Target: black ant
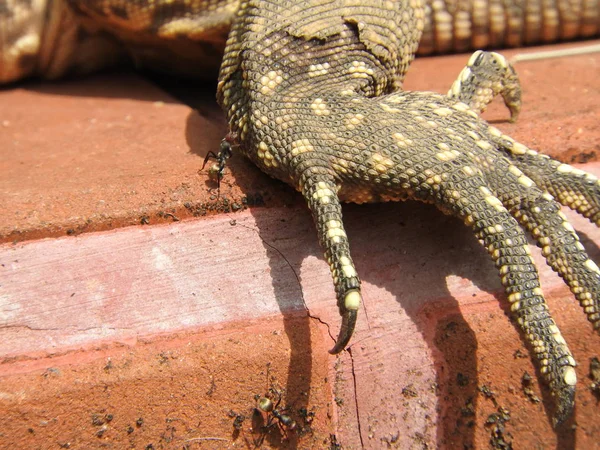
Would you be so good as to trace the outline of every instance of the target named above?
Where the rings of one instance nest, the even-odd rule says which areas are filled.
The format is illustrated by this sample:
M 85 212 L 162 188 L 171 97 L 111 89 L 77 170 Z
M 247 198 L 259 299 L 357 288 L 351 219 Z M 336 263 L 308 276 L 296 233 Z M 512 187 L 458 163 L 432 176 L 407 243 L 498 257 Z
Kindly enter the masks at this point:
M 209 176 L 216 177 L 218 190 L 220 190 L 220 183 L 223 176 L 226 164 L 226 160 L 232 156 L 232 147 L 236 146 L 235 141 L 237 138 L 237 134 L 230 131 L 220 143 L 220 149 L 218 153 L 211 151 L 208 152 L 204 160 L 201 170 L 203 170 L 211 157 L 217 161 L 217 166 L 212 166 L 209 170 Z
M 266 435 L 273 426 L 277 424 L 283 435 L 287 438 L 287 431 L 292 431 L 297 428 L 297 424 L 289 415 L 285 414 L 286 409 L 279 409 L 282 397 L 280 392 L 273 388 L 270 387 L 268 396 L 258 397 L 257 402 L 257 408 L 255 408 L 255 412 L 259 413 L 264 412 L 267 416 L 267 422 L 261 427 L 263 432 L 260 437 L 255 442 L 256 447 L 261 446 Z M 276 397 L 277 399 L 275 403 L 273 401 L 269 396 Z

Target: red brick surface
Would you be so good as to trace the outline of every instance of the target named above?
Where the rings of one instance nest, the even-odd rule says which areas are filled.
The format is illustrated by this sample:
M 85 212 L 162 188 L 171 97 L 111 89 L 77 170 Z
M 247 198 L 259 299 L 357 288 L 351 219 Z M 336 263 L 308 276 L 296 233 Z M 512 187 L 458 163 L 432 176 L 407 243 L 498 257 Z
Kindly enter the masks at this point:
M 231 200 L 229 206 L 216 198 L 213 184 L 198 170 L 207 151 L 215 149 L 226 127 L 215 106 L 205 102 L 197 113 L 137 76 L 119 74 L 49 85 L 30 83 L 0 93 L 0 197 L 0 232 L 5 243 L 0 249 L 0 448 L 37 448 L 70 444 L 72 448 L 124 447 L 201 448 L 252 447 L 261 421 L 253 416 L 254 398 L 274 386 L 285 389 L 283 400 L 304 432 L 287 434 L 298 448 L 327 448 L 334 437 L 346 448 L 488 447 L 492 429 L 484 423 L 501 406 L 511 411 L 504 435 L 518 448 L 596 448 L 600 431 L 597 398 L 590 392 L 589 360 L 600 353 L 600 342 L 566 287 L 534 251 L 550 307 L 578 362 L 578 397 L 574 419 L 555 433 L 549 423 L 553 402 L 538 380 L 527 350 L 505 311 L 505 299 L 493 265 L 470 232 L 459 221 L 442 215 L 433 208 L 412 203 L 345 207 L 345 219 L 357 268 L 363 280 L 364 304 L 350 351 L 336 357 L 326 354 L 340 325 L 329 272 L 319 250 L 310 216 L 292 190 L 268 179 L 241 158 L 235 157 L 220 192 Z M 595 161 L 598 152 L 600 88 L 598 55 L 517 64 L 524 87 L 524 109 L 517 125 L 501 121 L 508 115 L 495 103 L 485 116 L 520 141 L 570 162 Z M 465 55 L 418 60 L 405 87 L 445 91 L 466 60 Z M 584 220 L 569 213 L 593 259 L 600 262 L 600 232 Z M 266 207 L 173 223 L 173 217 L 183 218 L 229 208 L 245 196 L 262 199 Z M 286 447 L 276 426 L 265 438 L 263 447 Z M 541 402 L 535 403 L 524 392 L 521 379 L 525 371 L 533 377 L 532 390 Z M 591 163 L 581 167 L 600 175 L 600 163 Z M 246 416 L 239 431 L 232 426 L 236 415 Z M 142 217 L 151 225 L 122 228 L 117 226 L 139 223 Z M 67 234 L 69 229 L 79 236 L 39 239 Z M 484 386 L 494 395 L 481 394 Z

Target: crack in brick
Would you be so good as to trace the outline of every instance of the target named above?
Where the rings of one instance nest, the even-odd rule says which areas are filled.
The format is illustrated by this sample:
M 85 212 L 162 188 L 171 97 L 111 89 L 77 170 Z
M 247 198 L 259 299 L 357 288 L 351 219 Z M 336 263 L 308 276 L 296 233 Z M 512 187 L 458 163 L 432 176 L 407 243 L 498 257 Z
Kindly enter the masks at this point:
M 357 385 L 354 360 L 351 346 L 347 350 L 350 357 L 351 365 L 351 370 L 353 382 L 353 387 L 354 401 L 357 421 L 358 431 L 359 436 L 361 445 L 361 448 L 364 448 L 363 435 L 362 429 L 361 427 L 360 410 L 358 402 Z
M 315 320 L 320 323 L 326 326 L 329 336 L 335 344 L 335 338 L 331 332 L 330 325 L 319 317 L 311 314 L 305 300 L 301 282 L 299 276 L 293 266 L 286 257 L 283 252 L 263 238 L 261 234 L 257 229 L 241 224 L 236 224 L 242 227 L 252 231 L 256 233 L 263 243 L 271 249 L 278 253 L 288 266 L 292 272 L 297 282 L 300 293 L 300 297 L 306 313 L 309 318 Z

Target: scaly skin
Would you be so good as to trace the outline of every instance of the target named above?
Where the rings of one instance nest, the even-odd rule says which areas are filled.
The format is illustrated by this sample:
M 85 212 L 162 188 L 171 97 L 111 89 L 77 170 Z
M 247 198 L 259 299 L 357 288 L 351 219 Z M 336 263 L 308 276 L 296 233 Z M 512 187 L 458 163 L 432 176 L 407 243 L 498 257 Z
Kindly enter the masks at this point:
M 333 353 L 341 352 L 351 338 L 361 301 L 360 280 L 353 264 L 341 214 L 340 201 L 365 202 L 413 199 L 435 204 L 440 209 L 463 219 L 485 246 L 497 266 L 515 318 L 533 352 L 557 402 L 556 422 L 562 421 L 571 414 L 576 381 L 575 362 L 548 309 L 539 286 L 539 278 L 527 246 L 524 230 L 529 231 L 541 247 L 549 265 L 564 278 L 595 328 L 600 329 L 600 270 L 587 256 L 574 231 L 560 211 L 555 198 L 600 225 L 600 186 L 595 177 L 539 154 L 508 137 L 477 116 L 497 93 L 503 96 L 514 120 L 520 110 L 520 90 L 516 73 L 504 58 L 496 53 L 475 52 L 447 95 L 400 91 L 402 81 L 421 38 L 421 53 L 440 52 L 477 47 L 524 44 L 598 34 L 600 9 L 592 2 L 541 8 L 539 1 L 509 3 L 504 13 L 499 1 L 466 2 L 459 7 L 450 1 L 366 1 L 216 0 L 197 1 L 54 0 L 7 0 L 0 4 L 0 83 L 32 75 L 54 78 L 72 72 L 89 72 L 121 58 L 124 43 L 136 64 L 192 74 L 218 63 L 234 12 L 239 7 L 230 33 L 221 70 L 218 97 L 239 140 L 240 150 L 265 172 L 293 186 L 303 194 L 313 214 L 322 248 L 330 265 L 343 322 Z
M 220 76 L 217 99 L 227 113 L 231 129 L 239 138 L 240 150 L 266 173 L 293 186 L 304 195 L 314 219 L 320 241 L 331 270 L 343 324 L 332 354 L 341 351 L 351 338 L 361 301 L 359 277 L 353 264 L 343 223 L 340 202 L 368 202 L 412 199 L 434 204 L 440 209 L 463 219 L 485 246 L 497 266 L 514 317 L 533 352 L 557 402 L 556 421 L 561 423 L 572 411 L 576 380 L 575 362 L 548 309 L 540 287 L 538 273 L 528 249 L 524 227 L 537 239 L 550 266 L 561 275 L 579 300 L 595 329 L 600 328 L 600 270 L 587 256 L 574 231 L 560 211 L 557 200 L 600 223 L 600 184 L 595 177 L 544 156 L 509 138 L 477 115 L 496 94 L 502 94 L 514 117 L 520 108 L 520 91 L 515 71 L 500 54 L 476 52 L 446 96 L 424 92 L 403 92 L 398 89 L 416 49 L 425 20 L 420 0 L 389 2 L 308 2 L 249 0 L 242 3 L 228 40 Z
M 138 66 L 193 76 L 207 76 L 207 69 L 218 68 L 233 15 L 239 4 L 239 0 L 160 0 L 148 1 L 108 0 L 4 0 L 0 2 L 0 84 L 31 76 L 56 78 L 69 74 L 88 73 L 129 58 Z M 543 4 L 541 0 L 501 0 L 480 1 L 426 0 L 424 6 L 423 31 L 418 54 L 457 52 L 486 48 L 515 47 L 600 35 L 600 5 L 593 1 L 561 0 Z

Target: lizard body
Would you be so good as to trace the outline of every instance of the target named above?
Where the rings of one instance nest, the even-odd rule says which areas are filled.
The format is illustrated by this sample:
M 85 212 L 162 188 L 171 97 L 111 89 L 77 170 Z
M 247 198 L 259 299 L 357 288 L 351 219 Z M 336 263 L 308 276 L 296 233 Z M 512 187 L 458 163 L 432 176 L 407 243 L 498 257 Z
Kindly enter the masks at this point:
M 576 380 L 575 361 L 549 311 L 540 288 L 537 271 L 526 244 L 525 229 L 537 240 L 549 265 L 561 275 L 579 301 L 593 327 L 600 330 L 600 269 L 588 257 L 574 230 L 559 210 L 559 201 L 600 225 L 600 184 L 594 176 L 554 160 L 520 144 L 479 118 L 480 113 L 494 96 L 501 93 L 514 119 L 520 109 L 520 88 L 513 68 L 499 53 L 475 52 L 447 95 L 401 91 L 403 78 L 425 32 L 423 52 L 444 51 L 474 45 L 519 44 L 598 33 L 598 5 L 542 11 L 530 3 L 519 21 L 506 14 L 504 24 L 517 23 L 517 28 L 500 28 L 496 2 L 482 11 L 474 7 L 469 20 L 458 8 L 454 17 L 436 1 L 425 4 L 419 0 L 381 1 L 340 0 L 300 2 L 270 0 L 161 2 L 88 1 L 55 2 L 10 0 L 0 9 L 3 82 L 34 74 L 55 78 L 73 69 L 87 72 L 118 58 L 122 40 L 136 63 L 157 67 L 172 61 L 171 69 L 192 72 L 198 60 L 210 66 L 219 58 L 227 31 L 231 25 L 219 77 L 218 98 L 239 141 L 239 150 L 264 171 L 301 191 L 309 206 L 332 274 L 343 322 L 333 353 L 341 351 L 351 338 L 361 301 L 360 280 L 353 263 L 341 213 L 340 201 L 365 202 L 413 199 L 437 205 L 443 212 L 460 217 L 476 234 L 496 264 L 515 319 L 528 342 L 557 403 L 556 422 L 564 421 L 572 411 Z M 27 20 L 23 10 L 38 20 L 30 33 L 15 35 Z M 479 16 L 488 17 L 488 28 L 476 26 Z
M 0 2 L 0 84 L 32 76 L 38 76 L 51 79 L 70 74 L 86 73 L 130 59 L 137 65 L 168 72 L 197 76 L 216 76 L 233 16 L 239 5 L 239 0 L 140 1 L 112 0 L 5 0 Z M 424 4 L 423 30 L 418 50 L 419 54 L 445 53 L 487 48 L 514 47 L 596 36 L 600 33 L 600 8 L 595 1 L 560 1 L 547 4 L 541 0 L 475 1 L 426 0 Z

